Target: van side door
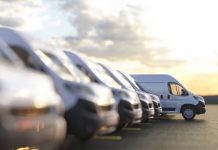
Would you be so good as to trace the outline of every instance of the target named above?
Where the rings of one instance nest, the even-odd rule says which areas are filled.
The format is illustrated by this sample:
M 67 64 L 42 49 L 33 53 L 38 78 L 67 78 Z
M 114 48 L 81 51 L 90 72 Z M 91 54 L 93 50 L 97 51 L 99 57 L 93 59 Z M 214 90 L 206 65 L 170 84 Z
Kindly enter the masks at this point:
M 171 102 L 173 105 L 175 109 L 175 112 L 180 112 L 181 106 L 186 103 L 187 103 L 187 100 L 189 96 L 188 90 L 187 92 L 182 86 L 177 83 L 173 82 L 168 82 L 168 86 L 169 94 L 168 98 Z

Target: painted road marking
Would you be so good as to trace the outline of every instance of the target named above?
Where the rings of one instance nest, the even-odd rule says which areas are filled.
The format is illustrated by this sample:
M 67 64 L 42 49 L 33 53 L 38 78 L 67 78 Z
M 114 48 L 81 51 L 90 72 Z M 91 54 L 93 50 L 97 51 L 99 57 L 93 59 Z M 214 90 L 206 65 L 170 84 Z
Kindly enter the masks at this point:
M 121 130 L 132 131 L 140 131 L 142 129 L 140 128 L 124 128 Z
M 110 135 L 106 136 L 99 136 L 97 135 L 93 137 L 93 139 L 98 140 L 105 140 L 118 141 L 122 140 L 122 137 L 120 136 L 114 136 Z
M 139 123 L 142 125 L 152 125 L 154 123 L 146 122 L 144 123 Z

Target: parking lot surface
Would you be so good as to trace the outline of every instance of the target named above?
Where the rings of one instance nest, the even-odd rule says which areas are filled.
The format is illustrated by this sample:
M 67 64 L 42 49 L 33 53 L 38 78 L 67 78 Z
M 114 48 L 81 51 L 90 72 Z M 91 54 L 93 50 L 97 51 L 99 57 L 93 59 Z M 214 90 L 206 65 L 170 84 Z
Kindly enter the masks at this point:
M 147 123 L 141 124 L 136 126 L 132 128 L 127 128 L 106 138 L 97 137 L 87 142 L 79 142 L 72 137 L 69 137 L 67 141 L 66 139 L 65 146 L 61 148 L 68 150 L 72 149 L 77 150 L 144 150 L 182 150 L 186 149 L 207 150 L 214 150 L 218 149 L 218 105 L 206 105 L 207 111 L 205 115 L 200 115 L 196 116 L 195 120 L 191 121 L 186 121 L 179 115 L 172 117 L 167 117 L 157 120 L 152 120 Z

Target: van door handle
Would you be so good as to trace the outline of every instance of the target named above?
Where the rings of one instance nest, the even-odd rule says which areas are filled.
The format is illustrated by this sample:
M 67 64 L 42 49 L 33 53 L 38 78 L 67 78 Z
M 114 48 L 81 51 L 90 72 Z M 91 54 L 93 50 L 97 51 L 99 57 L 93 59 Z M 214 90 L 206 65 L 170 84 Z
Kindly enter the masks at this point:
M 163 99 L 163 95 L 160 95 L 160 99 Z
M 170 95 L 168 93 L 167 98 L 170 99 Z

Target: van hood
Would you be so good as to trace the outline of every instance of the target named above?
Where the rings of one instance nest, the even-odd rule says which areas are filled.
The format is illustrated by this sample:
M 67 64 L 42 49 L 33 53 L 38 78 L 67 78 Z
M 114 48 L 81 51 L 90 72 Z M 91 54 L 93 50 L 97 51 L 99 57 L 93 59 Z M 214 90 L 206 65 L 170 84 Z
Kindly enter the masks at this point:
M 118 103 L 121 99 L 122 100 L 126 101 L 132 104 L 138 104 L 140 103 L 137 93 L 129 90 L 125 89 L 112 88 L 112 91 L 114 96 Z
M 195 99 L 204 103 L 205 105 L 205 101 L 203 97 L 198 95 L 193 95 L 194 99 Z
M 160 103 L 160 100 L 158 96 L 153 94 L 150 94 L 149 92 L 150 97 L 151 95 L 152 101 L 153 101 L 157 103 Z
M 140 100 L 145 102 L 148 103 L 152 103 L 152 96 L 151 98 L 150 94 L 146 93 L 147 92 L 137 91 L 137 93 L 139 97 Z
M 22 107 L 35 108 L 56 107 L 59 111 L 63 112 L 63 104 L 60 98 L 56 93 L 52 82 L 49 77 L 37 72 L 31 71 L 25 69 L 17 68 L 9 66 L 1 66 L 0 64 L 0 71 L 1 69 L 0 78 L 0 95 L 1 99 L 0 103 L 0 107 L 7 108 L 24 108 Z M 50 91 L 48 92 L 45 91 Z
M 111 105 L 115 103 L 115 101 L 112 94 L 111 89 L 105 86 L 94 83 L 86 83 L 80 82 L 82 83 L 77 82 L 65 81 L 64 85 L 67 91 L 77 96 L 79 100 L 80 99 L 84 99 L 100 106 L 104 106 Z

